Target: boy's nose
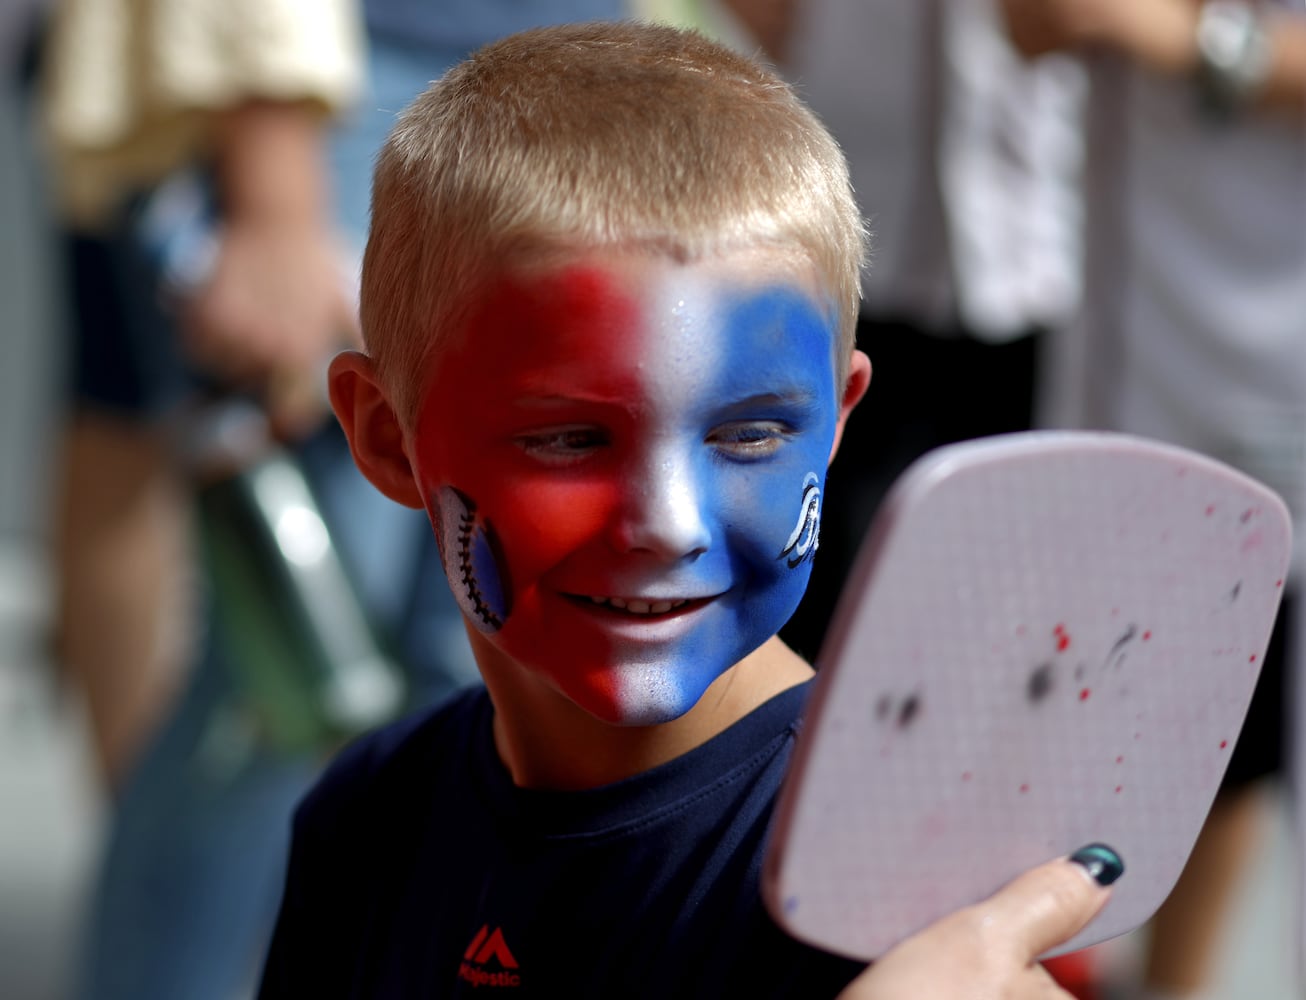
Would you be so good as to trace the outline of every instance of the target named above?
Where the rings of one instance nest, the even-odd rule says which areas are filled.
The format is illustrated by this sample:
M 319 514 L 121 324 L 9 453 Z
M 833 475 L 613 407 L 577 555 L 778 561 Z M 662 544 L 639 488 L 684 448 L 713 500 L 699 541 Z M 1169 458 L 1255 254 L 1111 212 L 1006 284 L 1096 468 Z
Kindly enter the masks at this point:
M 699 555 L 709 547 L 712 538 L 702 511 L 702 494 L 689 463 L 664 453 L 652 456 L 633 472 L 625 486 L 625 496 L 614 526 L 614 543 L 621 552 L 646 552 L 668 560 L 678 560 Z

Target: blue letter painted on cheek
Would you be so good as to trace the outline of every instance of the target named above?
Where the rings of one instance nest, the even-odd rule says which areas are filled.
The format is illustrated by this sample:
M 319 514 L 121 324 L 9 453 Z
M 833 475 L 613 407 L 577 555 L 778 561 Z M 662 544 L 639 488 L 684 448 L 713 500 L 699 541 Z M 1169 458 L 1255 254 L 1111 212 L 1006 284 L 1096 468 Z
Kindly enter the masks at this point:
M 804 561 L 811 558 L 819 545 L 819 531 L 821 490 L 819 478 L 815 472 L 808 472 L 804 480 L 802 498 L 799 519 L 778 558 L 784 558 L 790 568 L 795 568 Z

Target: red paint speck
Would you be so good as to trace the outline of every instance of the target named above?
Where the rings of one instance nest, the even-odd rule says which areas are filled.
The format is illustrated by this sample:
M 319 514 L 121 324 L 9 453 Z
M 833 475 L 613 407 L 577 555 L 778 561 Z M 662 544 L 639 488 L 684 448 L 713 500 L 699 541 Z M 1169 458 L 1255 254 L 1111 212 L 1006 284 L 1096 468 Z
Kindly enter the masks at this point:
M 1276 587 L 1282 587 L 1284 583 L 1284 579 L 1280 579 L 1276 581 Z
M 1116 794 L 1120 794 L 1123 790 L 1123 786 L 1117 785 L 1114 790 Z
M 1057 649 L 1060 653 L 1064 651 L 1070 646 L 1070 638 L 1065 635 L 1061 635 L 1057 641 Z
M 1220 744 L 1220 749 L 1226 749 L 1228 746 L 1228 740 L 1222 740 Z
M 1116 761 L 1117 764 L 1122 764 L 1125 758 L 1122 754 L 1121 756 L 1117 756 Z
M 966 771 L 961 775 L 961 779 L 963 782 L 967 782 L 971 781 L 973 776 L 972 772 Z
M 1255 663 L 1257 659 L 1257 654 L 1253 654 L 1249 656 L 1248 661 L 1250 663 Z
M 1213 515 L 1216 509 L 1214 504 L 1206 506 L 1205 513 L 1208 517 Z
M 1090 688 L 1085 688 L 1081 690 L 1079 696 L 1079 700 L 1082 702 L 1088 700 L 1091 694 Z
M 1053 630 L 1053 635 L 1061 635 L 1065 633 L 1065 626 L 1062 624 L 1057 624 Z
M 1147 641 L 1151 639 L 1152 634 L 1150 630 L 1146 630 L 1142 635 L 1142 641 Z
M 1030 786 L 1027 784 L 1022 784 L 1019 789 L 1020 793 L 1023 794 L 1028 793 Z

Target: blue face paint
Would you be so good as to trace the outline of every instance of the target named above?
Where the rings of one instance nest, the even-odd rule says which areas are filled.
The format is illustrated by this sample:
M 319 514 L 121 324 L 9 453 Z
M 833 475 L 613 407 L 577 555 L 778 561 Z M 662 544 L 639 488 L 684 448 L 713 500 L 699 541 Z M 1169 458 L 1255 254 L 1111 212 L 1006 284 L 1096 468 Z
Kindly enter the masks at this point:
M 467 617 L 509 660 L 602 719 L 629 724 L 666 722 L 693 707 L 711 683 L 772 636 L 795 610 L 806 586 L 819 532 L 820 496 L 838 417 L 833 318 L 812 292 L 809 274 L 754 252 L 682 264 L 657 256 L 617 252 L 494 286 L 466 335 L 437 361 L 420 422 L 416 467 L 442 538 L 446 568 Z
M 711 520 L 721 544 L 701 558 L 700 569 L 708 576 L 713 562 L 729 565 L 721 574 L 733 583 L 717 610 L 722 620 L 688 637 L 680 656 L 686 664 L 685 699 L 696 698 L 719 673 L 773 636 L 795 611 L 805 591 L 818 538 L 821 490 L 834 437 L 838 410 L 834 360 L 835 331 L 828 313 L 798 288 L 774 287 L 731 291 L 722 298 L 704 357 L 716 356 L 714 377 L 697 399 L 685 402 L 704 415 L 698 430 L 706 436 L 723 421 L 735 428 L 730 433 L 775 435 L 772 453 L 742 460 L 703 453 L 700 478 L 702 518 Z

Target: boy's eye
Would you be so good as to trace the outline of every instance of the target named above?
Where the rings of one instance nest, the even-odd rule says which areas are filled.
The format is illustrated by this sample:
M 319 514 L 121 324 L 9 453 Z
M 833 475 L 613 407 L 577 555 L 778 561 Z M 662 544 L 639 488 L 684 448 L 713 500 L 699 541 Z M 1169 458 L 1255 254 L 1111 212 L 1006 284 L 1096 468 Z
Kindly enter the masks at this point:
M 726 424 L 716 428 L 708 435 L 707 442 L 724 454 L 737 459 L 759 459 L 768 457 L 776 453 L 793 432 L 787 425 L 776 421 L 739 421 Z
M 594 451 L 610 444 L 610 435 L 603 429 L 592 427 L 561 427 L 527 433 L 516 437 L 515 442 L 525 453 L 540 460 L 554 464 L 565 464 L 582 459 Z

